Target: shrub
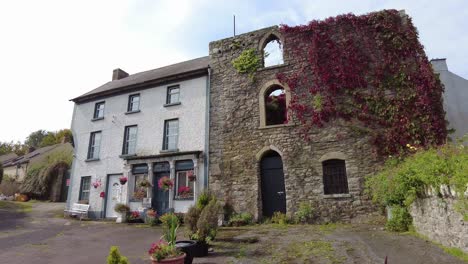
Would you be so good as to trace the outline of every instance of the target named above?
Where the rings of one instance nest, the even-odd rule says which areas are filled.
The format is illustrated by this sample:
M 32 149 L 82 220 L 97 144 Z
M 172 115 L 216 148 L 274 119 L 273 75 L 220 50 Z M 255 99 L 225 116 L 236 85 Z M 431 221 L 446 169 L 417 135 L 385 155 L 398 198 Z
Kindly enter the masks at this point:
M 187 232 L 190 239 L 195 239 L 194 236 L 197 232 L 197 223 L 201 213 L 201 211 L 198 207 L 194 206 L 190 206 L 188 210 L 184 217 L 184 221 L 186 229 Z
M 127 205 L 120 203 L 119 203 L 115 205 L 114 210 L 119 213 L 124 214 L 125 214 L 130 211 L 129 205 L 128 207 Z
M 398 206 L 396 205 L 392 207 L 392 209 L 391 218 L 387 221 L 386 225 L 386 229 L 390 231 L 401 232 L 403 232 L 408 231 L 409 227 L 410 226 L 412 222 L 412 218 L 408 211 L 406 207 Z
M 206 190 L 204 190 L 204 191 L 200 193 L 198 198 L 197 201 L 197 207 L 201 210 L 203 210 L 212 200 L 216 200 L 216 197 L 210 191 Z
M 253 220 L 253 215 L 249 213 L 241 213 L 239 214 L 234 214 L 229 220 L 229 224 L 232 226 L 241 226 L 248 225 L 252 224 Z
M 282 225 L 286 225 L 289 222 L 287 217 L 286 214 L 279 212 L 274 212 L 274 213 L 271 219 L 271 222 L 274 223 Z
M 128 259 L 124 256 L 121 255 L 117 246 L 113 246 L 110 248 L 110 252 L 107 258 L 107 264 L 129 264 Z
M 199 241 L 206 242 L 212 240 L 216 237 L 218 226 L 218 216 L 222 209 L 218 202 L 215 199 L 210 201 L 210 203 L 203 209 L 197 222 L 197 240 Z
M 173 213 L 167 213 L 160 217 L 160 221 L 162 222 L 163 232 L 163 238 L 167 241 L 169 245 L 175 245 L 176 240 L 177 236 L 177 231 L 179 227 L 180 224 L 177 216 Z
M 232 63 L 234 67 L 237 71 L 239 73 L 247 73 L 250 79 L 252 80 L 254 79 L 254 75 L 258 68 L 261 67 L 261 61 L 260 57 L 256 54 L 256 49 L 251 48 L 253 49 L 247 49 L 242 52 L 239 57 L 233 60 Z
M 20 184 L 7 176 L 5 176 L 5 178 L 1 184 L 0 185 L 0 193 L 4 194 L 6 196 L 12 196 L 16 193 L 19 193 L 19 190 Z
M 299 205 L 298 211 L 296 212 L 295 217 L 297 219 L 295 219 L 297 223 L 308 223 L 313 219 L 313 215 L 314 213 L 311 205 L 307 202 L 301 202 Z
M 184 224 L 184 220 L 185 214 L 183 213 L 174 213 L 178 219 L 180 224 Z

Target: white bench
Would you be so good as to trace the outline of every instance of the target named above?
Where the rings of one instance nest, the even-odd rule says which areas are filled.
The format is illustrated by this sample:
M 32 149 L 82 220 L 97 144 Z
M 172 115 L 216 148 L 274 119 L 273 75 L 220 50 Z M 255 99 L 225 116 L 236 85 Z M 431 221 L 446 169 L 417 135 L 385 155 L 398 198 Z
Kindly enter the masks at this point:
M 88 218 L 88 213 L 90 205 L 86 204 L 84 204 L 74 203 L 72 207 L 69 209 L 64 210 L 64 215 L 75 216 L 79 216 L 80 220 L 85 217 Z

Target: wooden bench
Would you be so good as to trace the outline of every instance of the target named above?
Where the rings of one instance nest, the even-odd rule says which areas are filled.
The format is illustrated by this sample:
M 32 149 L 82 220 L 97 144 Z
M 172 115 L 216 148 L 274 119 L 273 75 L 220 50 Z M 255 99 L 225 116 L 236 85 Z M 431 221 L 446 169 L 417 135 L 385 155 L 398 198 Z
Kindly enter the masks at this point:
M 74 203 L 72 207 L 69 209 L 64 210 L 64 217 L 65 215 L 74 216 L 78 216 L 80 219 L 81 221 L 84 217 L 87 218 L 88 218 L 88 213 L 90 205 L 86 204 L 84 204 Z

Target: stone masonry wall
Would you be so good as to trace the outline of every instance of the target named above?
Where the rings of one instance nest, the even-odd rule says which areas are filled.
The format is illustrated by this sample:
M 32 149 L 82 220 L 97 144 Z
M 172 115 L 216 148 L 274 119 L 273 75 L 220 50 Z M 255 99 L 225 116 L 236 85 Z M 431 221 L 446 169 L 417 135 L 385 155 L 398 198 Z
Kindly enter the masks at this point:
M 442 199 L 437 197 L 428 197 L 423 199 L 419 199 L 414 202 L 410 208 L 410 212 L 413 218 L 413 224 L 417 232 L 436 242 L 448 247 L 457 247 L 468 253 L 468 222 L 464 221 L 462 214 L 455 211 L 455 203 L 458 201 L 454 198 L 446 198 Z
M 325 221 L 348 220 L 358 215 L 367 214 L 375 209 L 363 191 L 363 185 L 365 176 L 373 173 L 379 161 L 373 154 L 367 137 L 355 133 L 341 120 L 331 121 L 324 127 L 314 129 L 310 134 L 310 141 L 305 141 L 301 135 L 301 126 L 294 118 L 286 125 L 279 125 L 272 127 L 261 127 L 260 123 L 259 94 L 262 87 L 276 78 L 277 73 L 290 71 L 303 65 L 304 61 L 292 61 L 289 56 L 291 52 L 290 47 L 295 43 L 283 43 L 284 51 L 284 64 L 257 70 L 254 83 L 246 74 L 238 74 L 231 63 L 244 49 L 255 48 L 260 52 L 262 48 L 262 40 L 274 32 L 281 38 L 277 27 L 271 27 L 210 43 L 210 65 L 212 69 L 211 83 L 210 130 L 210 189 L 214 191 L 221 200 L 231 203 L 237 212 L 250 212 L 257 218 L 262 218 L 262 209 L 260 177 L 260 159 L 265 150 L 272 149 L 282 155 L 286 192 L 286 200 L 287 214 L 291 215 L 296 211 L 301 201 L 311 201 L 320 220 Z M 331 156 L 339 155 L 345 158 L 348 181 L 349 195 L 324 196 L 321 159 L 325 155 Z

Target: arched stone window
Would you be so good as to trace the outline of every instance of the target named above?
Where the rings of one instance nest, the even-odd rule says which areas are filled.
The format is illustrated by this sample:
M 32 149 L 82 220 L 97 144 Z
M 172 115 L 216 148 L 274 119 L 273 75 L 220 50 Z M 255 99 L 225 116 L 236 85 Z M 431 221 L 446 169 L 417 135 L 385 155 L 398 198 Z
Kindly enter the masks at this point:
M 278 81 L 274 80 L 275 81 L 271 81 L 264 85 L 260 92 L 260 96 L 259 100 L 260 104 L 260 115 L 261 127 L 279 125 L 283 125 L 288 123 L 288 106 L 290 99 L 290 94 L 288 89 L 280 84 Z
M 261 48 L 263 56 L 263 66 L 266 67 L 274 66 L 284 64 L 283 55 L 283 47 L 282 42 L 278 35 L 274 33 L 271 33 L 262 39 L 260 48 Z
M 339 159 L 330 159 L 322 161 L 323 173 L 323 177 L 324 193 L 325 195 L 332 194 L 345 194 L 349 193 L 346 169 L 345 160 Z

